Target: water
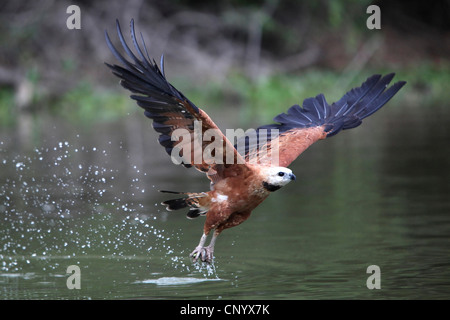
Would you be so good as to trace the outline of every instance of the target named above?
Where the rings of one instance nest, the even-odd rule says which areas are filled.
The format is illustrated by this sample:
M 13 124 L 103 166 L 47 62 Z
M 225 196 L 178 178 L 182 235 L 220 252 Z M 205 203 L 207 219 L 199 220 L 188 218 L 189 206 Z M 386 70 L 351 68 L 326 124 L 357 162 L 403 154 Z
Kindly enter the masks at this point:
M 158 189 L 189 191 L 202 191 L 208 188 L 208 180 L 194 170 L 173 166 L 161 147 L 156 144 L 156 136 L 145 119 L 139 114 L 128 116 L 115 123 L 83 127 L 46 115 L 28 134 L 5 128 L 0 131 L 0 297 L 4 299 L 386 299 L 450 299 L 450 187 L 449 108 L 435 108 L 431 113 L 409 106 L 389 106 L 365 122 L 363 126 L 314 145 L 291 166 L 298 180 L 276 192 L 254 211 L 250 219 L 238 227 L 227 230 L 218 238 L 214 265 L 192 264 L 188 257 L 201 236 L 203 219 L 187 220 L 184 212 L 167 213 L 160 204 L 168 195 L 157 193 Z M 366 283 L 368 277 L 367 268 L 372 265 L 380 266 L 380 289 L 368 290 Z M 81 289 L 69 289 L 67 268 L 72 265 L 79 266 Z

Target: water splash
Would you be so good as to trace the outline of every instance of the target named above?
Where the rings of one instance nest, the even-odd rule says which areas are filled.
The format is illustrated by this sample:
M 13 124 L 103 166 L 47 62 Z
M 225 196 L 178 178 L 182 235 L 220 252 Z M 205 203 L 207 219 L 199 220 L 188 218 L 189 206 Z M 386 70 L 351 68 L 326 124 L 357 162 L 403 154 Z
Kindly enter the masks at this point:
M 223 281 L 222 279 L 214 278 L 204 278 L 184 277 L 160 277 L 162 278 L 154 279 L 150 279 L 141 281 L 137 281 L 136 283 L 145 284 L 155 284 L 159 286 L 171 286 L 184 285 L 193 284 L 212 281 Z
M 75 260 L 77 264 L 85 257 L 97 257 L 103 259 L 120 259 L 131 257 L 148 261 L 147 266 L 153 266 L 155 258 L 165 261 L 162 269 L 217 278 L 215 267 L 200 267 L 191 265 L 184 250 L 180 246 L 182 234 L 181 230 L 170 232 L 158 225 L 163 214 L 156 205 L 145 200 L 149 192 L 156 191 L 154 184 L 150 189 L 142 180 L 147 174 L 142 168 L 130 162 L 111 161 L 110 157 L 121 153 L 122 157 L 129 158 L 122 146 L 108 142 L 103 146 L 82 146 L 77 140 L 73 143 L 63 140 L 51 146 L 36 148 L 25 154 L 13 154 L 5 149 L 5 143 L 0 143 L 0 180 L 0 271 L 9 274 L 23 274 L 32 265 L 39 265 L 42 271 L 61 270 L 61 260 Z M 122 163 L 120 168 L 116 163 Z

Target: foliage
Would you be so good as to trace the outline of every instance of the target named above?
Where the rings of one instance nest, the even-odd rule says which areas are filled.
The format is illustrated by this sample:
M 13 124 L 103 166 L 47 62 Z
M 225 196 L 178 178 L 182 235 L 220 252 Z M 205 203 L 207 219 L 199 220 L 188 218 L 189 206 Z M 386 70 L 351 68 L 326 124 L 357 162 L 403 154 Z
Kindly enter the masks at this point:
M 356 74 L 352 73 L 344 74 L 330 70 L 313 69 L 300 75 L 276 75 L 259 79 L 255 82 L 241 74 L 232 74 L 224 86 L 216 83 L 210 83 L 206 86 L 196 87 L 188 86 L 185 91 L 181 82 L 177 87 L 183 92 L 195 103 L 200 106 L 207 106 L 207 108 L 222 107 L 230 108 L 237 104 L 240 109 L 240 120 L 243 124 L 247 121 L 258 123 L 270 121 L 277 114 L 285 111 L 294 104 L 301 104 L 305 98 L 313 97 L 320 93 L 324 94 L 328 102 L 331 103 L 340 99 L 342 95 L 353 87 L 358 86 L 369 76 L 376 73 L 386 74 L 394 70 L 367 69 Z M 395 70 L 396 76 L 393 81 L 405 80 L 409 83 L 398 95 L 398 99 L 403 99 L 403 103 L 430 108 L 441 106 L 448 106 L 450 95 L 447 85 L 450 81 L 450 66 L 443 66 L 439 68 L 431 64 L 425 63 L 414 69 L 403 69 Z
M 12 124 L 13 124 L 13 120 L 14 118 L 13 114 L 14 108 L 14 94 L 13 90 L 6 88 L 7 89 L 0 90 L 0 126 L 8 126 Z
M 366 26 L 366 7 L 374 2 L 369 0 L 305 1 L 285 0 L 231 0 L 223 2 L 180 0 L 171 2 L 159 0 L 144 2 L 139 0 L 80 2 L 83 17 L 81 30 L 76 31 L 65 28 L 64 21 L 67 3 L 48 0 L 37 2 L 7 1 L 1 5 L 0 40 L 8 45 L 0 48 L 0 122 L 2 126 L 14 124 L 17 113 L 13 107 L 19 86 L 26 79 L 34 88 L 30 104 L 24 108 L 26 112 L 52 112 L 60 114 L 75 122 L 88 124 L 100 121 L 113 121 L 124 115 L 137 109 L 104 65 L 103 61 L 114 62 L 113 57 L 104 42 L 104 29 L 113 35 L 115 18 L 120 20 L 124 33 L 128 32 L 128 20 L 135 17 L 137 30 L 145 38 L 152 58 L 164 52 L 166 58 L 169 81 L 200 107 L 207 109 L 218 107 L 237 108 L 241 119 L 251 119 L 256 122 L 270 121 L 273 115 L 284 111 L 290 106 L 323 92 L 329 102 L 333 102 L 354 85 L 358 85 L 373 73 L 397 72 L 397 79 L 405 79 L 409 83 L 401 93 L 407 101 L 425 106 L 449 104 L 449 93 L 445 86 L 449 83 L 448 46 L 444 36 L 448 30 L 448 3 L 438 0 L 436 6 L 443 8 L 435 21 L 429 18 L 422 21 L 420 13 L 435 11 L 425 2 L 411 1 L 406 7 L 398 1 L 376 1 L 382 9 L 382 30 L 369 31 Z M 13 82 L 8 75 L 1 77 L 2 68 L 17 78 Z
M 254 81 L 250 79 L 241 73 L 233 73 L 223 82 L 211 81 L 199 86 L 185 78 L 175 78 L 172 82 L 174 86 L 182 92 L 199 107 L 209 110 L 216 108 L 227 108 L 235 110 L 239 113 L 240 124 L 244 126 L 251 122 L 259 123 L 271 121 L 274 115 L 286 111 L 291 105 L 301 104 L 304 99 L 323 93 L 329 103 L 336 101 L 347 91 L 353 87 L 359 85 L 369 76 L 375 73 L 381 73 L 385 74 L 393 70 L 374 70 L 368 69 L 360 72 L 356 75 L 351 73 L 345 74 L 329 70 L 313 69 L 298 75 L 275 75 L 267 77 L 262 77 Z M 81 81 L 76 87 L 59 97 L 56 101 L 50 102 L 37 99 L 36 103 L 48 105 L 51 112 L 62 116 L 75 123 L 90 125 L 94 123 L 116 121 L 125 115 L 139 110 L 129 98 L 129 94 L 118 86 L 114 89 L 95 89 L 89 82 Z M 449 65 L 438 68 L 432 64 L 424 63 L 413 69 L 404 69 L 396 70 L 396 76 L 393 80 L 406 80 L 409 84 L 400 92 L 399 97 L 409 104 L 430 108 L 441 106 L 448 106 L 450 95 L 447 86 L 450 81 Z M 0 124 L 4 126 L 13 124 L 15 115 L 13 111 L 14 95 L 11 89 L 0 90 Z
M 95 91 L 90 83 L 82 81 L 78 86 L 61 97 L 52 108 L 53 111 L 66 117 L 71 121 L 83 124 L 90 124 L 98 122 L 112 121 L 130 112 L 130 102 L 128 96 L 119 90 L 116 91 L 102 90 Z

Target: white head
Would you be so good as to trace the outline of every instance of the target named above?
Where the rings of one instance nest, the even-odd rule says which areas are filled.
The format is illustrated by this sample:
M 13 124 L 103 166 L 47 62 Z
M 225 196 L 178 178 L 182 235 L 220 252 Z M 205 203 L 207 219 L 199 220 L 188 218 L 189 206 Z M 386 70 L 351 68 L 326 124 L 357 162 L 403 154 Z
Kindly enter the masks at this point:
M 263 173 L 263 187 L 269 191 L 275 191 L 289 183 L 291 181 L 296 179 L 295 175 L 294 175 L 290 169 L 283 167 L 270 167 L 268 168 L 264 168 Z

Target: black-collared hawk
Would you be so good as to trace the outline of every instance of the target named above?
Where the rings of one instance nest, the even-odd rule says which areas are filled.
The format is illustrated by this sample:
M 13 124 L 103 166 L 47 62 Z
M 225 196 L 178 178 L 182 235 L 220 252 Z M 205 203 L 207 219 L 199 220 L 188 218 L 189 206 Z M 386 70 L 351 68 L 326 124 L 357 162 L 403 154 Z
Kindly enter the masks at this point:
M 106 64 L 120 80 L 120 85 L 134 93 L 130 96 L 144 111 L 145 116 L 153 120 L 153 127 L 159 134 L 159 142 L 173 158 L 177 158 L 185 167 L 193 167 L 206 174 L 211 181 L 210 190 L 198 193 L 180 193 L 183 197 L 163 202 L 169 211 L 185 208 L 189 208 L 187 218 L 195 218 L 201 215 L 206 216 L 203 233 L 199 244 L 190 255 L 195 263 L 198 259 L 207 262 L 212 262 L 215 242 L 219 234 L 225 229 L 236 226 L 248 219 L 252 211 L 272 193 L 296 178 L 288 167 L 304 150 L 317 141 L 334 135 L 342 130 L 354 128 L 361 124 L 362 120 L 380 109 L 401 89 L 405 82 L 401 81 L 389 86 L 394 74 L 371 76 L 359 87 L 350 90 L 338 101 L 330 105 L 322 94 L 304 100 L 302 106 L 296 105 L 289 108 L 287 112 L 277 115 L 274 119 L 275 123 L 256 128 L 253 137 L 244 137 L 234 145 L 221 131 L 205 112 L 199 108 L 168 82 L 164 73 L 164 61 L 161 57 L 161 70 L 154 60 L 150 58 L 142 36 L 140 45 L 135 33 L 133 19 L 131 25 L 131 37 L 136 54 L 128 47 L 117 21 L 118 37 L 127 57 L 123 55 L 115 48 L 105 31 L 106 41 L 113 54 L 123 66 Z M 213 151 L 207 149 L 211 147 L 212 139 L 202 139 L 207 132 L 214 132 L 216 145 Z M 206 239 L 212 230 L 214 231 L 209 245 L 205 246 Z

